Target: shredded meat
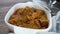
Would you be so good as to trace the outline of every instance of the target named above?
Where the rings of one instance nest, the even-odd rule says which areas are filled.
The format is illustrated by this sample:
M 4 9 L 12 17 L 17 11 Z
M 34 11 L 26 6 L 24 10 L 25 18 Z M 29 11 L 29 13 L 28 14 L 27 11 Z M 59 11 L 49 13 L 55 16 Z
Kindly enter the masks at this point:
M 28 7 L 24 7 L 26 8 L 20 8 L 15 11 L 11 16 L 8 22 L 11 24 L 22 27 L 30 28 L 37 29 L 43 29 L 48 28 L 49 23 L 49 19 L 48 21 L 47 16 L 43 10 L 33 8 L 32 6 L 32 8 Z

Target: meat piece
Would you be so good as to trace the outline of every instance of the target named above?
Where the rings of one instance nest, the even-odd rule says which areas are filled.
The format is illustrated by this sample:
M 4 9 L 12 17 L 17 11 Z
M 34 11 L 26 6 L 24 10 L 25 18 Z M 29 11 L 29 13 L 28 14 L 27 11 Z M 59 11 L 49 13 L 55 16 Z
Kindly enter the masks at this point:
M 13 19 L 12 19 L 8 21 L 10 22 L 8 23 L 15 25 L 16 23 L 17 22 Z
M 34 23 L 40 28 L 41 27 L 40 23 L 42 23 L 38 21 L 40 20 L 35 19 L 35 22 Z
M 32 16 L 33 19 L 37 18 L 39 15 L 38 13 L 33 13 Z
M 49 23 L 48 24 L 49 21 L 45 19 L 46 20 L 40 20 L 41 22 L 41 26 L 47 28 Z
M 37 9 L 36 12 L 40 15 L 46 14 L 45 13 L 45 12 L 41 10 Z

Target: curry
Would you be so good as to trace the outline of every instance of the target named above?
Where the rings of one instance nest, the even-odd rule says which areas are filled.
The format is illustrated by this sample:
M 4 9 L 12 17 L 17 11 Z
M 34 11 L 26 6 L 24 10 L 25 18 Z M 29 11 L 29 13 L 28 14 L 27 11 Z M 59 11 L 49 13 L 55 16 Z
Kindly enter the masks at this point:
M 48 28 L 49 22 L 48 18 L 47 17 L 47 16 L 43 10 L 32 8 L 34 7 L 28 7 L 28 6 L 24 8 L 20 8 L 15 11 L 10 17 L 8 22 L 11 24 L 21 27 L 29 28 L 38 29 L 44 29 Z

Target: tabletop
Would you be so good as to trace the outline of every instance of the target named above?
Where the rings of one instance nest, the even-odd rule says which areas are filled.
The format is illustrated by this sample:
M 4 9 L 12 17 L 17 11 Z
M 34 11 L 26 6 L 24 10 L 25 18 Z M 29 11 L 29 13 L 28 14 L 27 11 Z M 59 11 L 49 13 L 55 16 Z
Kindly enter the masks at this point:
M 10 30 L 9 30 L 4 21 L 4 18 L 9 9 L 14 5 L 14 4 L 24 2 L 31 1 L 33 0 L 0 0 L 0 34 L 8 34 Z M 53 14 L 54 14 L 54 13 L 53 12 Z

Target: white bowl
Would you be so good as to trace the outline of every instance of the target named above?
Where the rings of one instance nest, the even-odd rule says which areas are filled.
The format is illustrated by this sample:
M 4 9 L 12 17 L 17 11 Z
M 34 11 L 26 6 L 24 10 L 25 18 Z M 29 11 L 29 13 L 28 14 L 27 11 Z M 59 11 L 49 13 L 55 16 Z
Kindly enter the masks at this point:
M 60 11 L 58 11 L 56 17 L 56 21 L 59 20 L 60 16 Z
M 35 4 L 31 2 L 26 2 L 28 3 L 19 3 L 15 5 L 10 9 L 6 15 L 4 20 L 6 24 L 8 27 L 9 28 L 13 31 L 14 30 L 14 26 L 16 26 L 9 23 L 8 22 L 8 21 L 10 17 L 15 11 L 15 10 L 19 8 L 23 8 L 27 6 L 37 8 L 35 9 L 39 9 L 44 10 L 47 15 L 47 17 L 49 21 L 49 25 L 47 29 L 41 29 L 43 30 L 39 29 L 32 29 L 34 30 L 43 31 L 41 32 L 45 31 L 49 31 L 51 29 L 52 25 L 51 15 L 50 12 L 51 12 L 50 9 L 47 8 L 47 9 L 44 7 L 43 7 L 40 5 Z M 30 28 L 26 28 L 26 30 L 28 29 Z M 30 32 L 32 30 L 31 28 Z

